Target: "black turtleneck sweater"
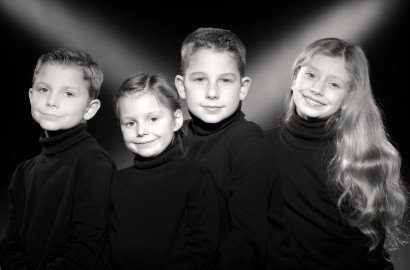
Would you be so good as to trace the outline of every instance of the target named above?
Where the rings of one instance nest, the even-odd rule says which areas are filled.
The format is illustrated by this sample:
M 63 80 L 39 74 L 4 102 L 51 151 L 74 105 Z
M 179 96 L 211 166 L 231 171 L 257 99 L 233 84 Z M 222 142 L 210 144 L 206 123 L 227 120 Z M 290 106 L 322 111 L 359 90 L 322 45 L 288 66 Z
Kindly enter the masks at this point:
M 276 249 L 271 251 L 270 260 L 278 264 L 278 251 L 284 246 L 282 244 L 287 235 L 283 233 L 283 219 L 284 214 L 280 191 L 280 183 L 277 179 L 268 148 L 263 132 L 257 124 L 246 120 L 240 104 L 235 113 L 228 118 L 216 124 L 208 124 L 191 114 L 192 119 L 187 122 L 188 134 L 184 142 L 187 156 L 205 166 L 211 171 L 217 192 L 220 210 L 220 217 L 221 225 L 219 254 L 217 269 L 264 269 L 267 258 L 267 242 L 271 240 Z M 268 226 L 268 210 L 270 214 L 271 227 Z
M 133 166 L 117 171 L 114 175 L 112 186 L 112 208 L 110 238 L 112 269 L 139 269 L 144 270 L 167 269 L 184 270 L 207 269 L 213 261 L 216 253 L 218 229 L 218 208 L 216 194 L 209 172 L 193 163 L 182 158 L 179 143 L 174 143 L 158 156 L 148 159 L 135 155 Z
M 49 133 L 50 137 L 46 137 L 44 132 L 39 139 L 43 147 L 42 153 L 35 157 L 18 165 L 13 175 L 9 190 L 10 208 L 8 224 L 6 234 L 0 245 L 0 264 L 2 270 L 15 269 L 93 269 L 101 254 L 109 216 L 109 191 L 112 174 L 115 169 L 115 165 L 109 155 L 99 146 L 97 142 L 86 130 L 86 124 L 81 124 L 71 129 L 55 133 Z
M 295 254 L 302 256 L 304 263 L 308 268 L 317 270 L 324 269 L 391 269 L 392 265 L 382 258 L 381 247 L 368 257 L 368 248 L 369 240 L 357 228 L 353 228 L 347 225 L 339 214 L 336 205 L 336 196 L 332 196 L 329 187 L 328 165 L 334 151 L 332 136 L 330 129 L 326 127 L 327 119 L 308 121 L 295 114 L 286 125 L 266 131 L 266 135 L 270 145 L 282 178 L 283 197 L 285 202 L 286 212 L 290 221 L 291 229 L 300 248 L 294 250 Z

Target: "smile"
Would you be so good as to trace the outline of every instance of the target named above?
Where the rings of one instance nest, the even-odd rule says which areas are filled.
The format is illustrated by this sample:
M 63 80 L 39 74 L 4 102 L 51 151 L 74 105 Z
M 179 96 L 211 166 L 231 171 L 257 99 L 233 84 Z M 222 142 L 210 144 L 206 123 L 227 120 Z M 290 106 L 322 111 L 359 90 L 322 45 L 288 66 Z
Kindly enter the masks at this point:
M 309 96 L 307 96 L 303 95 L 303 96 L 308 104 L 315 107 L 320 106 L 325 106 L 326 104 L 322 102 L 320 102 L 320 101 Z
M 156 138 L 155 140 L 140 142 L 135 142 L 135 144 L 140 145 L 144 145 L 149 144 L 156 141 Z
M 57 115 L 51 114 L 40 112 L 39 112 L 43 117 L 50 118 L 59 118 L 63 116 L 59 116 Z

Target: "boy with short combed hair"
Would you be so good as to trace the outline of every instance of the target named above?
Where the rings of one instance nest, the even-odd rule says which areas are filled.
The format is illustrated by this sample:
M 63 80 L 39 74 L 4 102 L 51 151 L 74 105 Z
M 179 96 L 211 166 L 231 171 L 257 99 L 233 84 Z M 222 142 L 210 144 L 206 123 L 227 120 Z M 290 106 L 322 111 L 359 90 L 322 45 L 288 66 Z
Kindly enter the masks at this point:
M 18 165 L 14 173 L 9 189 L 10 210 L 6 234 L 0 245 L 0 265 L 3 270 L 12 269 L 93 269 L 101 255 L 104 243 L 109 214 L 109 192 L 112 173 L 117 168 L 111 158 L 87 131 L 86 121 L 91 119 L 100 108 L 100 102 L 97 98 L 103 81 L 103 74 L 99 67 L 87 53 L 74 49 L 60 48 L 40 56 L 34 72 L 33 85 L 29 90 L 32 117 L 44 130 L 39 140 L 43 147 L 42 152 L 37 156 Z
M 221 225 L 219 254 L 216 269 L 262 269 L 266 267 L 268 244 L 271 236 L 278 245 L 287 235 L 279 232 L 283 227 L 283 210 L 279 184 L 273 164 L 263 132 L 257 124 L 246 120 L 240 106 L 247 94 L 252 80 L 245 76 L 245 62 L 246 50 L 239 38 L 229 30 L 213 28 L 200 28 L 186 37 L 181 49 L 181 75 L 176 76 L 175 82 L 181 97 L 186 100 L 191 118 L 187 124 L 188 134 L 185 140 L 186 156 L 206 166 L 212 173 L 218 194 Z M 268 259 L 277 261 L 277 257 Z

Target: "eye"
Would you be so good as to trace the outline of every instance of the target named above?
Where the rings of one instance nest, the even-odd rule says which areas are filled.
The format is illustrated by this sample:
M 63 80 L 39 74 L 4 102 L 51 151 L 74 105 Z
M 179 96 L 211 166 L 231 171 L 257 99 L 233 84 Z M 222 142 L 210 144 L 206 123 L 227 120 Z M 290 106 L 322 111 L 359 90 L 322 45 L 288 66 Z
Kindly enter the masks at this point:
M 207 82 L 206 78 L 202 77 L 196 77 L 198 78 L 194 78 L 194 82 L 200 84 L 205 84 Z
M 316 78 L 316 75 L 314 73 L 310 72 L 306 72 L 305 75 L 306 77 L 312 79 Z
M 154 123 L 158 121 L 160 119 L 157 117 L 151 117 L 149 118 L 148 119 L 148 123 Z
M 68 97 L 73 97 L 76 95 L 74 93 L 70 92 L 65 92 L 65 95 Z
M 129 122 L 125 122 L 124 125 L 127 127 L 131 127 L 135 126 L 136 123 L 133 121 L 127 121 Z
M 41 87 L 36 90 L 41 93 L 45 93 L 49 90 L 48 89 L 44 87 Z
M 232 80 L 224 78 L 225 79 L 221 79 L 218 81 L 222 84 L 229 84 L 233 81 Z
M 339 84 L 332 82 L 330 83 L 329 83 L 332 88 L 341 88 Z

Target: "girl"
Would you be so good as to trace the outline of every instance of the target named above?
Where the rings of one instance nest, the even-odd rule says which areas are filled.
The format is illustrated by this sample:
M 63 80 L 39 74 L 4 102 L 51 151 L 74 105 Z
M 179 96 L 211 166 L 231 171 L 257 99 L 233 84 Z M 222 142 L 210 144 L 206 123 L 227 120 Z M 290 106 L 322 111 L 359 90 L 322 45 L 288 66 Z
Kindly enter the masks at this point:
M 118 117 L 126 147 L 135 154 L 134 164 L 127 168 L 120 170 L 114 175 L 112 187 L 112 212 L 110 236 L 111 256 L 113 269 L 206 269 L 211 263 L 216 251 L 218 235 L 218 209 L 216 196 L 210 175 L 207 171 L 182 158 L 181 143 L 183 117 L 176 87 L 161 75 L 140 74 L 129 78 L 122 84 L 114 99 L 116 113 Z
M 371 91 L 367 59 L 361 48 L 344 40 L 333 38 L 327 38 L 318 40 L 307 46 L 297 58 L 293 66 L 289 93 L 287 99 L 283 126 L 269 130 L 266 134 L 281 172 L 284 197 L 287 212 L 293 233 L 300 249 L 298 253 L 302 256 L 305 266 L 310 269 L 393 269 L 392 265 L 387 252 L 395 249 L 401 244 L 400 235 L 400 224 L 406 208 L 406 194 L 400 174 L 401 160 L 399 154 L 389 140 L 383 125 L 381 113 L 376 104 Z

